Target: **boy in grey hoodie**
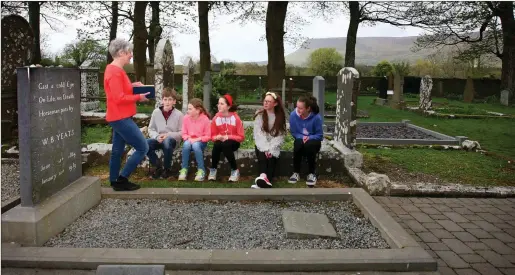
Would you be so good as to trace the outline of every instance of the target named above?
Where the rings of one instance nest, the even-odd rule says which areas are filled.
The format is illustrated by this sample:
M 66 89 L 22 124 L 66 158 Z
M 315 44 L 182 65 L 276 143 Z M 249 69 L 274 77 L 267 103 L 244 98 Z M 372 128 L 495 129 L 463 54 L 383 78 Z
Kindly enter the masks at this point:
M 177 95 L 175 90 L 168 88 L 164 88 L 162 96 L 162 106 L 153 111 L 149 125 L 149 134 L 150 138 L 147 140 L 149 148 L 147 155 L 151 164 L 156 168 L 151 177 L 155 179 L 161 178 L 166 179 L 172 175 L 171 171 L 172 157 L 174 149 L 180 144 L 182 131 L 183 114 L 174 107 L 176 103 Z M 164 160 L 162 164 L 156 155 L 155 151 L 161 149 L 163 150 Z

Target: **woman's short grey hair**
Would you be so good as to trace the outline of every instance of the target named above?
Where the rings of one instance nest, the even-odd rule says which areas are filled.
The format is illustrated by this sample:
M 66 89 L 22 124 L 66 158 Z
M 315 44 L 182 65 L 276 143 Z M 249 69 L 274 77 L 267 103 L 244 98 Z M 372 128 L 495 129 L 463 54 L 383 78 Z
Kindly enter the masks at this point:
M 119 56 L 120 52 L 123 52 L 132 51 L 133 45 L 131 44 L 127 41 L 123 39 L 119 38 L 116 38 L 111 41 L 109 45 L 108 50 L 112 57 L 115 58 Z

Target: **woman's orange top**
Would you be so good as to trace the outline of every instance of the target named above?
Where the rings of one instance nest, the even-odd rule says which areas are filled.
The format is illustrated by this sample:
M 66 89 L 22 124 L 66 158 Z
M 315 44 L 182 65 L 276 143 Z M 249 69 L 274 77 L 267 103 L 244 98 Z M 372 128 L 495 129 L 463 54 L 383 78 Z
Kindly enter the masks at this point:
M 123 69 L 117 66 L 108 63 L 104 73 L 104 86 L 107 104 L 106 117 L 106 121 L 110 122 L 119 120 L 134 116 L 136 113 L 136 102 L 140 99 L 140 95 L 134 95 L 132 83 Z

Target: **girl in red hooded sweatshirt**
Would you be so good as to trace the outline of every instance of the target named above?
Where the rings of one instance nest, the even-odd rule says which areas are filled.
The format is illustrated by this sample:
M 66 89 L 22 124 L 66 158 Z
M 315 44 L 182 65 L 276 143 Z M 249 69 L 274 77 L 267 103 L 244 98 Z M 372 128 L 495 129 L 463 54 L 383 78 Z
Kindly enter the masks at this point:
M 234 153 L 240 147 L 240 143 L 244 140 L 244 131 L 243 124 L 237 113 L 235 113 L 236 107 L 231 96 L 227 94 L 219 98 L 217 108 L 218 106 L 218 113 L 213 118 L 211 122 L 211 136 L 214 143 L 212 154 L 212 161 L 208 180 L 216 180 L 218 163 L 222 152 L 229 163 L 231 167 L 231 174 L 229 178 L 229 182 L 235 182 L 239 180 L 240 174 L 239 170 L 238 170 Z

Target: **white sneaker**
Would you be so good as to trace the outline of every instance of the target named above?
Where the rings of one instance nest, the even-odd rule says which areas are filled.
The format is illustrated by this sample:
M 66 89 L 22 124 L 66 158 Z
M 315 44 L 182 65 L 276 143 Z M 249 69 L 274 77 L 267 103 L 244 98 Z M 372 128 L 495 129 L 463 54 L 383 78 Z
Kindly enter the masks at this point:
M 309 174 L 307 177 L 306 185 L 309 187 L 312 187 L 316 185 L 317 179 L 315 174 Z
M 218 170 L 214 168 L 210 168 L 210 172 L 208 178 L 209 181 L 215 181 L 216 179 L 217 171 Z
M 235 170 L 233 170 L 232 169 L 231 174 L 228 180 L 230 182 L 237 182 L 239 180 L 240 174 L 239 170 L 237 169 Z
M 291 177 L 289 178 L 288 183 L 294 184 L 297 183 L 300 177 L 298 173 L 293 173 Z
M 251 189 L 261 189 L 257 184 L 253 184 L 252 186 L 251 184 Z

